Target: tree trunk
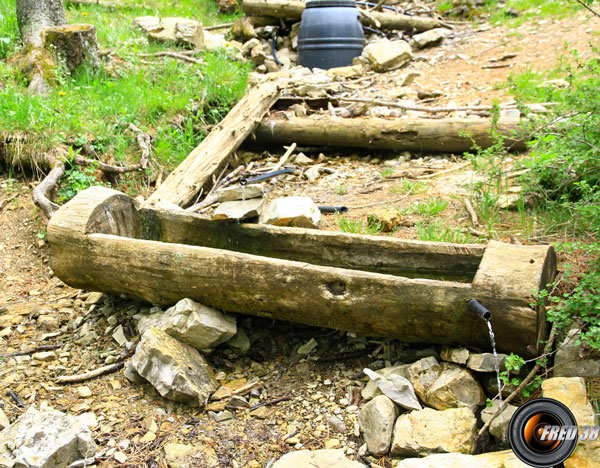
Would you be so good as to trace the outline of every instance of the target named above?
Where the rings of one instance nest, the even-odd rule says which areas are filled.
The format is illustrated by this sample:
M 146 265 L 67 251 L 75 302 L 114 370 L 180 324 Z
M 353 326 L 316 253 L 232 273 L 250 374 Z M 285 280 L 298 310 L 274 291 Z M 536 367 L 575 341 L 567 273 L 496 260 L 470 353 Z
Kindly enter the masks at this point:
M 21 37 L 24 43 L 29 46 L 38 47 L 42 47 L 42 38 L 41 34 L 43 30 L 51 27 L 63 25 L 67 23 L 63 5 L 61 0 L 17 0 L 16 5 L 16 11 Z
M 401 151 L 465 152 L 471 150 L 475 144 L 485 149 L 494 143 L 490 137 L 491 120 L 480 118 L 448 118 L 442 119 L 406 118 L 391 120 L 379 118 L 341 118 L 333 117 L 320 120 L 316 120 L 306 117 L 294 117 L 287 120 L 279 117 L 266 117 L 255 130 L 255 141 L 259 144 L 269 144 L 288 145 L 295 142 L 299 145 L 310 146 L 347 147 Z M 522 150 L 526 148 L 526 140 L 520 135 L 519 120 L 501 118 L 498 123 L 498 132 L 505 137 L 504 143 L 509 149 Z

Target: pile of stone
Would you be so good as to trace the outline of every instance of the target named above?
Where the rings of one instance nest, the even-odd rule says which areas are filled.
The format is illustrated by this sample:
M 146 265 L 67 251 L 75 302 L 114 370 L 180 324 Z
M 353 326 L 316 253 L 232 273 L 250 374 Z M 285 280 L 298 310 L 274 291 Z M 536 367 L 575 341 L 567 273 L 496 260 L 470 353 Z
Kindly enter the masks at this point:
M 365 449 L 374 456 L 380 457 L 389 454 L 395 457 L 420 457 L 442 453 L 474 454 L 476 447 L 476 431 L 479 424 L 478 417 L 486 422 L 496 410 L 497 405 L 481 411 L 486 402 L 486 394 L 480 381 L 496 380 L 495 366 L 496 358 L 492 353 L 474 354 L 465 349 L 443 348 L 440 361 L 434 356 L 425 357 L 412 364 L 397 365 L 374 372 L 369 369 L 363 370 L 370 380 L 362 392 L 363 399 L 368 401 L 361 410 L 359 417 L 360 430 L 366 445 Z M 516 408 L 507 404 L 505 409 L 491 424 L 490 432 L 500 442 L 506 443 L 506 435 L 510 419 Z M 505 355 L 499 355 L 500 368 L 504 368 Z M 498 393 L 496 385 L 488 394 L 491 398 Z
M 220 203 L 212 215 L 213 220 L 248 220 L 254 218 L 261 224 L 309 228 L 316 228 L 320 222 L 321 216 L 320 210 L 310 198 L 298 196 L 278 198 L 268 202 L 264 198 L 264 187 L 260 184 L 251 184 L 244 186 L 238 185 L 218 190 L 217 195 Z

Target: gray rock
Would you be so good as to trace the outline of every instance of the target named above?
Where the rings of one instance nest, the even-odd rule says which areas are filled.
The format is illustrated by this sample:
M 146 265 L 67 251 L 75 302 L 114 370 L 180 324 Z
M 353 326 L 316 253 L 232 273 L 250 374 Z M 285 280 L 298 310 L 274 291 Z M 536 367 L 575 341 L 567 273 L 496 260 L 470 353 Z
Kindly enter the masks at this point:
M 237 333 L 236 319 L 231 315 L 200 304 L 190 299 L 183 299 L 163 313 L 158 313 L 142 318 L 138 324 L 138 329 L 141 335 L 152 326 L 164 331 L 171 336 L 197 349 L 202 350 L 212 348 L 231 339 Z
M 213 220 L 242 220 L 259 216 L 263 208 L 264 199 L 260 198 L 255 198 L 243 201 L 233 201 L 222 203 L 216 209 L 212 217 Z
M 0 467 L 9 466 L 35 468 L 63 468 L 80 459 L 85 459 L 94 456 L 96 449 L 92 434 L 86 425 L 81 422 L 78 418 L 52 409 L 39 411 L 32 407 L 12 425 L 0 432 Z
M 495 372 L 496 358 L 493 353 L 484 353 L 482 354 L 471 354 L 467 363 L 467 367 L 472 370 L 478 372 Z M 505 362 L 508 355 L 502 354 L 498 354 L 499 367 L 501 371 L 505 371 Z
M 432 357 L 439 359 L 439 353 L 437 347 L 431 346 L 425 348 L 410 346 L 398 352 L 397 359 L 402 362 L 407 364 L 412 363 L 425 358 Z M 408 159 L 410 159 L 410 155 L 409 153 Z
M 381 39 L 370 44 L 365 47 L 363 54 L 369 61 L 374 70 L 380 72 L 385 72 L 399 68 L 412 60 L 412 52 L 409 44 L 403 41 L 396 41 L 392 42 L 387 39 Z
M 487 396 L 494 397 L 498 394 L 498 389 L 497 376 L 495 372 L 493 373 L 481 374 L 478 376 Z M 509 380 L 509 383 L 505 385 L 505 384 L 501 382 L 502 386 L 501 393 L 502 391 L 502 397 L 508 397 L 512 392 L 516 390 L 517 385 L 513 385 Z M 511 379 L 515 377 L 516 376 L 511 376 Z
M 132 361 L 127 361 L 124 366 L 124 376 L 131 382 L 137 385 L 141 385 L 147 381 L 142 377 L 139 374 L 131 362 Z
M 464 348 L 453 348 L 445 346 L 442 350 L 440 354 L 441 359 L 445 361 L 464 365 L 467 364 L 468 359 L 470 354 L 468 350 Z
M 304 176 L 307 180 L 312 181 L 317 180 L 320 176 L 320 171 L 318 167 L 314 166 L 304 171 Z
M 343 420 L 335 416 L 331 416 L 328 420 L 327 423 L 330 428 L 335 432 L 341 433 L 345 433 L 347 430 L 347 428 Z
M 442 410 L 453 408 L 460 408 L 465 407 L 470 409 L 474 412 L 485 403 L 485 395 L 478 381 L 473 377 L 469 371 L 456 365 L 451 364 L 444 367 L 439 376 L 427 390 L 426 394 L 421 397 L 424 402 L 435 409 Z
M 316 228 L 321 218 L 321 214 L 317 205 L 311 199 L 306 197 L 295 196 L 293 197 L 279 198 L 274 200 L 267 204 L 263 210 L 259 220 L 260 224 L 268 224 L 280 226 L 291 226 L 307 228 Z
M 237 332 L 226 344 L 237 352 L 242 355 L 246 354 L 250 349 L 251 345 L 250 341 L 246 333 L 242 328 L 238 328 Z
M 310 166 L 316 163 L 314 161 L 303 153 L 299 153 L 293 158 L 292 162 L 297 165 L 302 166 Z M 302 106 L 301 106 L 304 110 L 306 113 L 306 109 Z
M 396 85 L 400 87 L 410 86 L 414 83 L 415 79 L 423 75 L 423 73 L 419 71 L 413 70 L 413 71 L 406 72 L 408 73 L 402 75 L 395 80 L 394 80 Z
M 171 17 L 167 18 L 162 18 L 160 24 L 148 31 L 148 38 L 162 42 L 171 42 L 179 44 L 187 44 L 195 46 L 198 50 L 202 48 L 204 41 L 203 27 L 201 22 L 185 18 L 177 17 Z
M 471 410 L 467 408 L 450 409 L 442 411 L 427 408 L 402 415 L 397 419 L 394 429 L 391 450 L 392 456 L 410 457 L 430 455 L 436 453 L 451 453 L 456 452 L 466 454 L 472 454 L 476 447 L 476 434 L 477 420 Z
M 438 45 L 442 43 L 447 34 L 446 30 L 441 28 L 436 28 L 416 35 L 412 38 L 414 43 L 416 47 L 421 48 L 429 47 L 433 46 Z
M 388 377 L 391 375 L 398 375 L 408 379 L 408 373 L 407 371 L 410 364 L 404 364 L 402 365 L 389 367 L 378 370 L 376 373 L 384 377 Z M 369 400 L 375 397 L 383 394 L 377 385 L 378 384 L 374 381 L 369 378 L 369 382 L 365 386 L 361 392 L 362 400 Z
M 139 374 L 153 385 L 162 396 L 173 401 L 185 402 L 195 405 L 204 405 L 218 386 L 212 370 L 199 352 L 190 346 L 182 343 L 161 330 L 151 327 L 143 335 L 137 347 L 132 363 Z
M 500 467 L 509 468 L 507 465 L 491 465 L 487 460 L 471 455 L 452 453 L 449 454 L 438 454 L 432 455 L 422 458 L 415 458 L 405 459 L 395 464 L 393 468 L 502 468 Z
M 489 431 L 494 437 L 500 441 L 505 442 L 508 440 L 508 430 L 511 419 L 518 407 L 511 405 L 505 405 L 505 406 L 501 413 L 490 423 Z M 481 413 L 481 418 L 484 424 L 487 424 L 491 417 L 496 413 L 500 406 L 500 402 L 496 399 L 490 407 L 486 407 Z
M 235 395 L 233 396 L 232 396 L 229 402 L 229 406 L 232 406 L 238 408 L 244 408 L 249 407 L 249 403 L 244 397 L 236 395 Z
M 427 357 L 429 358 L 424 358 L 410 365 L 407 370 L 408 379 L 412 384 L 416 394 L 423 400 L 425 400 L 429 389 L 437 379 L 441 373 L 441 367 L 438 361 L 435 357 Z
M 257 198 L 262 198 L 264 194 L 264 188 L 262 184 L 250 184 L 245 186 L 237 185 L 217 190 L 217 195 L 220 202 L 224 202 L 240 200 L 247 200 Z
M 420 410 L 422 408 L 416 396 L 411 382 L 406 378 L 396 374 L 389 375 L 388 377 L 384 377 L 369 369 L 364 369 L 363 372 L 372 380 L 376 383 L 381 392 L 397 404 L 404 408 L 411 410 Z
M 243 55 L 249 55 L 252 49 L 253 49 L 261 44 L 259 39 L 255 38 L 252 38 L 243 44 L 242 49 L 241 51 Z
M 135 28 L 140 29 L 146 33 L 151 31 L 160 27 L 160 18 L 155 16 L 143 16 L 141 17 L 137 17 L 133 19 L 132 24 Z
M 119 325 L 115 330 L 112 335 L 112 337 L 119 345 L 120 346 L 124 346 L 127 342 L 122 325 Z
M 303 450 L 292 452 L 286 454 L 273 464 L 272 468 L 364 468 L 363 464 L 350 460 L 346 458 L 342 449 L 326 449 L 313 451 L 307 450 Z
M 360 431 L 370 453 L 378 457 L 382 456 L 388 452 L 390 447 L 394 424 L 398 416 L 398 409 L 392 400 L 384 395 L 382 395 L 375 398 L 364 406 L 359 414 L 358 421 Z
M 559 347 L 554 359 L 554 377 L 582 377 L 588 379 L 598 378 L 600 375 L 600 360 L 587 359 L 581 358 L 581 346 L 577 343 L 579 336 L 579 330 L 575 329 L 570 331 L 565 339 Z

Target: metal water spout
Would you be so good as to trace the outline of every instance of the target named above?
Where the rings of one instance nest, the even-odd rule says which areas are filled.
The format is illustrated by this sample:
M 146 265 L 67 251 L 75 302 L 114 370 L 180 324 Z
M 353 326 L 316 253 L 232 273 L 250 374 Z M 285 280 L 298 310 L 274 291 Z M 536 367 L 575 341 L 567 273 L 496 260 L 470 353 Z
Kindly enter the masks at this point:
M 483 319 L 488 322 L 491 320 L 491 312 L 477 300 L 470 300 L 467 304 L 469 309 L 474 313 Z

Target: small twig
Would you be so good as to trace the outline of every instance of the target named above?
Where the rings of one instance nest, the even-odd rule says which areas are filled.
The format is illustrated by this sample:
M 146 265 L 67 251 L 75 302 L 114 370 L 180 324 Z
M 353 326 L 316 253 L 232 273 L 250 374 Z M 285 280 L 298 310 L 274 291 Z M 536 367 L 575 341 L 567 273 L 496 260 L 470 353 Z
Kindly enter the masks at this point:
M 505 64 L 499 63 L 497 64 L 493 64 L 485 65 L 480 68 L 485 69 L 494 69 L 507 68 L 511 68 L 512 66 L 512 64 Z
M 194 213 L 211 206 L 215 204 L 219 201 L 218 195 L 213 193 L 205 198 L 202 202 L 197 203 L 192 206 L 185 209 L 186 212 Z
M 15 403 L 19 408 L 24 408 L 25 406 L 23 402 L 19 396 L 13 390 L 9 390 L 7 393 L 7 394 Z
M 600 13 L 597 12 L 588 5 L 588 4 L 581 0 L 573 0 L 575 1 L 582 6 L 592 13 L 594 15 L 598 17 L 600 17 Z
M 291 144 L 288 148 L 284 155 L 280 158 L 279 162 L 272 168 L 272 172 L 275 172 L 281 169 L 282 166 L 287 162 L 288 158 L 292 155 L 295 150 L 297 146 L 296 142 Z
M 154 53 L 144 54 L 137 54 L 141 57 L 169 57 L 173 58 L 190 63 L 199 65 L 203 65 L 206 63 L 201 60 L 193 58 L 183 54 L 167 51 Z
M 142 168 L 140 164 L 128 166 L 116 166 L 104 163 L 100 161 L 87 158 L 80 155 L 76 155 L 73 160 L 73 163 L 83 166 L 87 166 L 96 167 L 105 173 L 116 174 L 122 174 L 130 172 L 134 172 Z
M 478 433 L 478 437 L 481 437 L 490 426 L 495 419 L 504 409 L 506 405 L 519 395 L 522 390 L 530 383 L 541 368 L 540 359 L 549 355 L 557 334 L 557 329 L 555 325 L 553 325 L 550 335 L 542 354 L 538 359 L 535 366 L 515 390 L 507 397 L 496 411 Z
M 56 379 L 56 383 L 62 384 L 71 383 L 77 383 L 92 379 L 97 377 L 103 375 L 114 372 L 120 369 L 124 366 L 124 361 L 123 361 L 101 367 L 97 369 L 80 374 L 76 375 L 68 376 L 61 376 Z
M 0 204 L 0 212 L 4 207 L 4 206 L 11 202 L 12 200 L 16 199 L 19 195 L 19 193 L 17 193 L 12 196 L 1 201 Z
M 259 403 L 249 408 L 249 411 L 253 411 L 261 407 L 268 406 L 272 406 L 281 402 L 285 401 L 289 401 L 291 398 L 290 396 L 286 396 L 284 397 L 283 397 L 272 400 Z
M 58 349 L 65 345 L 61 344 L 58 344 L 56 345 L 43 345 L 24 351 L 17 352 L 6 354 L 0 355 L 3 357 L 13 357 L 30 355 L 31 354 L 42 351 L 46 351 Z
M 475 227 L 479 226 L 479 223 L 477 215 L 469 199 L 470 198 L 465 197 L 464 200 L 465 207 L 471 218 L 472 223 Z
M 221 29 L 224 29 L 232 27 L 235 24 L 233 23 L 225 23 L 223 24 L 215 25 L 202 28 L 206 31 L 209 31 Z
M 418 180 L 429 179 L 430 179 L 453 172 L 460 170 L 467 167 L 472 163 L 470 162 L 466 162 L 452 168 L 448 169 L 432 174 L 420 176 L 417 177 Z

